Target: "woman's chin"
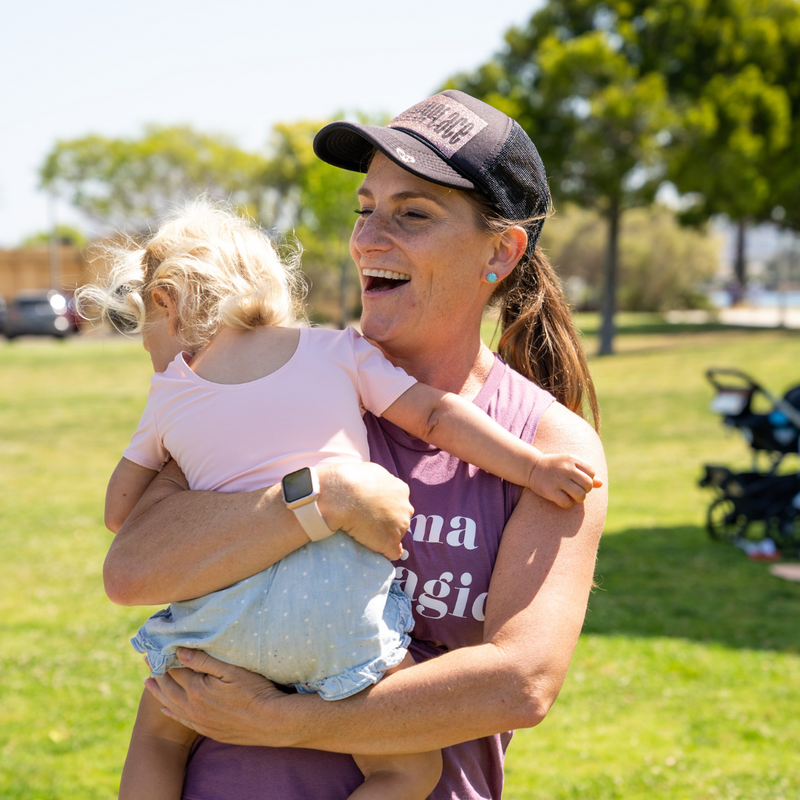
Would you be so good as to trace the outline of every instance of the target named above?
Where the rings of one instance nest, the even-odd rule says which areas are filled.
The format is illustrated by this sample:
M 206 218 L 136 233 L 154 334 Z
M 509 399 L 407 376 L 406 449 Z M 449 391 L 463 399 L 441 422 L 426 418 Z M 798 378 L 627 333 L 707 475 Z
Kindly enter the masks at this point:
M 388 309 L 371 308 L 366 301 L 363 306 L 361 321 L 362 334 L 377 344 L 383 344 L 402 336 L 403 326 L 403 315 L 396 313 L 390 313 Z

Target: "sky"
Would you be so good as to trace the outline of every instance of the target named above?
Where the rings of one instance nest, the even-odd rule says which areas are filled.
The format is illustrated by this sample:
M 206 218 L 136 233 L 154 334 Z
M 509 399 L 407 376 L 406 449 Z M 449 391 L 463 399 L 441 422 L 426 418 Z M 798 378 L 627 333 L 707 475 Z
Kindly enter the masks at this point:
M 88 224 L 62 199 L 53 205 L 38 187 L 38 170 L 56 141 L 95 133 L 115 137 L 137 137 L 146 123 L 189 124 L 204 132 L 227 134 L 244 149 L 263 149 L 274 123 L 327 118 L 339 112 L 398 113 L 433 93 L 449 76 L 478 67 L 503 46 L 503 35 L 512 25 L 524 25 L 540 4 L 539 0 L 462 0 L 458 3 L 429 0 L 423 3 L 361 3 L 326 0 L 250 0 L 139 0 L 135 3 L 103 0 L 29 0 L 25 3 L 6 3 L 0 17 L 0 247 L 16 246 L 24 236 L 49 229 L 53 219 L 88 230 Z

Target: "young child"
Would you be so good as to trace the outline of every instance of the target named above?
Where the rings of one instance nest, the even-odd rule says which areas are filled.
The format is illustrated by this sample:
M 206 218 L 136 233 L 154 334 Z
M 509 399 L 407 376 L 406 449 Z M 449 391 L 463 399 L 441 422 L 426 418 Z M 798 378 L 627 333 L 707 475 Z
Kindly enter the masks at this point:
M 282 264 L 268 239 L 245 219 L 198 202 L 152 234 L 144 249 L 118 248 L 106 287 L 85 287 L 78 296 L 82 309 L 97 305 L 100 315 L 123 329 L 140 331 L 155 371 L 142 420 L 110 480 L 106 500 L 106 525 L 116 532 L 168 458 L 175 458 L 193 489 L 243 492 L 283 482 L 287 503 L 292 507 L 293 479 L 301 482 L 299 503 L 312 490 L 314 468 L 333 461 L 362 461 L 370 459 L 361 409 L 383 416 L 410 433 L 506 480 L 527 487 L 564 507 L 580 501 L 598 483 L 590 466 L 569 455 L 546 455 L 515 438 L 464 399 L 419 383 L 386 360 L 380 351 L 354 332 L 294 327 L 297 306 L 296 271 Z M 330 701 L 345 698 L 378 681 L 387 672 L 413 663 L 406 650 L 413 625 L 410 601 L 393 583 L 393 564 L 341 532 L 330 531 L 313 503 L 297 514 L 311 541 L 263 572 L 210 595 L 173 604 L 152 616 L 131 642 L 147 656 L 154 676 L 181 665 L 174 654 L 179 647 L 197 648 L 303 692 L 317 692 Z M 161 714 L 158 702 L 144 691 L 121 781 L 121 799 L 180 800 L 187 756 L 196 734 Z M 437 752 L 392 757 L 354 756 L 366 780 L 350 797 L 356 800 L 425 799 L 439 780 L 442 756 Z

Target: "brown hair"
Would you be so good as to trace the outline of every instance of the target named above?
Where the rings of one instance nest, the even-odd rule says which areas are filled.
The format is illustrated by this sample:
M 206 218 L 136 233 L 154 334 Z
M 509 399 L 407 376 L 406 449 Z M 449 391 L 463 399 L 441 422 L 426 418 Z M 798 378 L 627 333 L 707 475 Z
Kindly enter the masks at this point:
M 571 314 L 556 273 L 541 248 L 529 246 L 515 268 L 495 289 L 489 304 L 500 306 L 501 335 L 498 352 L 511 367 L 554 395 L 560 403 L 584 418 L 584 404 L 588 405 L 595 429 L 599 431 L 600 417 L 596 392 Z M 483 196 L 475 192 L 464 192 L 475 210 L 479 226 L 488 233 L 502 233 L 517 225 L 528 230 L 532 223 L 541 223 L 542 217 L 521 221 L 504 219 Z

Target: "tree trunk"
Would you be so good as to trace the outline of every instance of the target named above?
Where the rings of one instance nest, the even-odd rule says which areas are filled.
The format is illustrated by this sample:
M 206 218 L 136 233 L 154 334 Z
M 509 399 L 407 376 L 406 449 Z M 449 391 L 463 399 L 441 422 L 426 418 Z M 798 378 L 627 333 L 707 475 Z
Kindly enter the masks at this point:
M 602 308 L 602 321 L 601 325 L 599 355 L 613 355 L 613 344 L 615 332 L 614 316 L 616 309 L 617 279 L 618 244 L 620 217 L 620 207 L 618 198 L 612 198 L 608 213 L 608 243 L 605 266 L 605 278 Z
M 746 284 L 747 275 L 746 252 L 746 233 L 747 221 L 743 216 L 737 221 L 736 244 L 734 267 L 735 279 L 738 284 L 739 290 L 739 296 L 743 295 Z

